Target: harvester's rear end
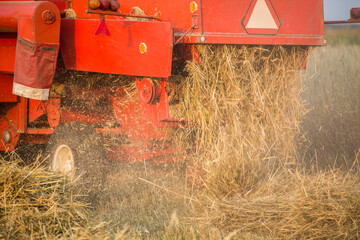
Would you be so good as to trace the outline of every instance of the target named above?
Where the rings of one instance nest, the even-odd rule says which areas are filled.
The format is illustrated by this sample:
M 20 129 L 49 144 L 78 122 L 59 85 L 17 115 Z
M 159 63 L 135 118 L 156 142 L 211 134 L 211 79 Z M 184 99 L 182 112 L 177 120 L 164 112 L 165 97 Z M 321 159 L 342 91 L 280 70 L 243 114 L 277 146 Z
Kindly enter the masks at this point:
M 73 173 L 75 169 L 87 172 L 94 170 L 102 172 L 103 160 L 119 158 L 126 161 L 139 161 L 160 162 L 175 161 L 185 153 L 183 148 L 172 144 L 174 129 L 191 125 L 190 119 L 173 119 L 169 109 L 179 103 L 181 96 L 177 90 L 182 77 L 186 76 L 185 62 L 193 60 L 201 63 L 201 57 L 197 50 L 197 45 L 285 45 L 318 46 L 327 44 L 324 38 L 323 0 L 251 0 L 237 1 L 231 0 L 177 1 L 155 0 L 144 1 L 130 0 L 126 1 L 86 0 L 71 1 L 54 0 L 50 1 L 0 1 L 0 121 L 1 151 L 13 151 L 20 140 L 30 143 L 48 143 L 49 162 L 52 170 Z M 102 174 L 91 174 L 100 178 Z

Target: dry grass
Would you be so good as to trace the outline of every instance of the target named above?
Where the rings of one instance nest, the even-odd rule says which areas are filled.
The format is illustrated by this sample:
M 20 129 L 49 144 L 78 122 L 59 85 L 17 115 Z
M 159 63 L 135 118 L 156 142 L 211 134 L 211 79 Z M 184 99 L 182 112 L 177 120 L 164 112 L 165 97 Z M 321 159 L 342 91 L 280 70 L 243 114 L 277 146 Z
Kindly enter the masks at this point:
M 360 83 L 359 79 L 360 73 L 359 63 L 360 57 L 360 45 L 331 45 L 323 48 L 316 49 L 309 58 L 307 77 L 305 82 L 306 90 L 302 95 L 310 112 L 304 116 L 301 128 L 307 140 L 300 145 L 303 156 L 301 156 L 308 166 L 315 165 L 321 168 L 326 168 L 341 167 L 348 170 L 352 165 L 358 154 L 360 143 Z
M 306 49 L 298 47 L 285 48 L 281 47 L 217 46 L 198 47 L 201 57 L 201 63 L 193 62 L 188 64 L 189 76 L 185 82 L 186 94 L 182 102 L 188 118 L 196 122 L 197 126 L 184 135 L 193 137 L 198 149 L 191 160 L 203 180 L 204 187 L 198 196 L 200 203 L 195 205 L 195 223 L 207 226 L 215 226 L 226 233 L 232 233 L 236 236 L 247 238 L 342 238 L 359 238 L 360 186 L 357 171 L 345 173 L 339 170 L 305 173 L 297 163 L 296 136 L 299 132 L 299 124 L 304 112 L 300 96 L 301 88 L 298 71 L 307 53 Z
M 127 225 L 136 232 L 136 236 L 142 238 L 160 237 L 166 230 L 172 219 L 182 218 L 187 210 L 186 200 L 180 195 L 184 195 L 185 190 L 184 177 L 180 166 L 175 163 L 167 164 L 149 164 L 145 162 L 143 163 L 113 163 L 112 168 L 112 172 L 108 177 L 107 183 L 104 187 L 105 191 L 100 203 L 93 213 L 95 218 L 101 221 L 109 221 L 112 228 L 117 229 L 124 229 Z
M 96 222 L 89 219 L 89 210 L 84 203 L 79 200 L 82 196 L 77 195 L 79 185 L 75 182 L 73 182 L 61 175 L 52 173 L 40 166 L 39 157 L 32 165 L 26 166 L 19 159 L 10 162 L 1 157 L 0 164 L 0 239 L 53 239 L 57 238 L 66 239 L 125 239 L 130 233 L 127 228 L 110 233 L 106 229 L 108 223 Z
M 295 152 L 294 138 L 298 130 L 298 125 L 303 109 L 299 101 L 301 88 L 299 84 L 299 69 L 307 55 L 307 49 L 299 47 L 267 47 L 225 46 L 197 46 L 203 62 L 190 62 L 187 67 L 190 75 L 183 83 L 183 109 L 187 117 L 196 123 L 196 127 L 188 129 L 185 135 L 191 137 L 192 142 L 185 138 L 185 143 L 196 144 L 197 152 L 192 161 L 203 168 L 203 175 L 207 175 L 206 185 L 213 191 L 220 191 L 226 195 L 235 189 L 241 189 L 245 192 L 258 185 L 259 181 L 276 170 L 279 165 L 295 163 Z M 178 139 L 179 144 L 183 144 L 184 138 Z
M 338 171 L 309 174 L 304 174 L 298 171 L 281 173 L 268 180 L 263 182 L 261 186 L 253 189 L 245 194 L 240 194 L 230 197 L 211 196 L 201 203 L 200 209 L 205 210 L 202 214 L 205 218 L 199 218 L 195 221 L 207 224 L 213 224 L 225 232 L 237 231 L 239 234 L 250 233 L 260 237 L 294 239 L 354 239 L 360 237 L 360 185 L 358 173 L 346 173 Z
M 352 24 L 350 25 L 326 25 L 325 28 L 325 35 L 328 41 L 328 45 L 342 47 L 348 45 L 359 45 L 360 39 L 359 27 L 360 25 L 358 24 Z
M 65 235 L 72 235 L 72 228 L 86 225 L 86 215 L 83 208 L 84 204 L 77 201 L 72 191 L 74 185 L 62 176 L 50 173 L 41 168 L 35 163 L 29 167 L 22 167 L 16 162 L 7 162 L 1 158 L 0 163 L 0 192 L 1 196 L 0 211 L 0 231 L 3 238 L 10 239 L 10 238 L 25 239 L 31 237 L 38 239 Z
M 133 236 L 133 238 L 140 239 L 139 234 L 125 226 L 124 228 L 109 229 L 110 222 L 98 221 L 92 220 L 90 214 L 91 210 L 86 203 L 82 202 L 83 196 L 78 195 L 79 183 L 71 181 L 62 175 L 51 173 L 41 166 L 39 156 L 35 162 L 27 166 L 14 154 L 11 155 L 12 161 L 6 161 L 10 156 L 1 156 L 0 165 L 0 239 L 84 239 L 89 240 L 93 239 L 116 240 L 127 239 Z

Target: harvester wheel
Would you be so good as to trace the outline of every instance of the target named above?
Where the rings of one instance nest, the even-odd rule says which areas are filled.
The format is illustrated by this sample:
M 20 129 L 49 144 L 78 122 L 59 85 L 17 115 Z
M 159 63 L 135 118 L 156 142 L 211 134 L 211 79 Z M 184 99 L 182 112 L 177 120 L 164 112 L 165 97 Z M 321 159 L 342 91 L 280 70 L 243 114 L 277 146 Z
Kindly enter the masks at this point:
M 94 129 L 85 123 L 77 122 L 70 122 L 59 126 L 55 131 L 51 137 L 47 148 L 47 152 L 49 156 L 48 161 L 48 165 L 51 171 L 63 173 L 73 178 L 79 178 L 79 180 L 84 187 L 89 190 L 89 194 L 93 195 L 92 193 L 103 189 L 103 185 L 106 180 L 107 169 L 106 156 L 106 152 L 102 142 L 100 134 Z

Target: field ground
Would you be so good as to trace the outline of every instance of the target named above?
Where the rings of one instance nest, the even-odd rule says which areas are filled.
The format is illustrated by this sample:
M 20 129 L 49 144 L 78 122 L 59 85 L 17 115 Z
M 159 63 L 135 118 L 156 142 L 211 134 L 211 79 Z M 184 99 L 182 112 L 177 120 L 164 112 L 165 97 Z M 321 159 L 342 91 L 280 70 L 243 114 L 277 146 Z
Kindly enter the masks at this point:
M 360 149 L 360 69 L 359 65 L 360 57 L 360 28 L 331 28 L 326 30 L 329 46 L 316 49 L 311 54 L 308 59 L 308 68 L 304 82 L 305 90 L 302 97 L 309 112 L 303 118 L 301 126 L 301 131 L 305 135 L 307 143 L 300 150 L 307 162 L 309 161 L 319 167 L 327 167 L 332 166 L 350 168 Z
M 134 164 L 128 163 L 114 163 L 114 170 L 108 177 L 106 193 L 103 197 L 102 200 L 94 213 L 99 220 L 111 221 L 111 225 L 120 229 L 126 226 L 134 226 L 139 233 L 143 236 L 154 236 L 163 232 L 170 222 L 172 217 L 178 219 L 184 216 L 188 207 L 188 200 L 184 198 L 190 190 L 186 189 L 184 168 L 179 164 L 150 164 L 138 163 Z
M 303 80 L 304 91 L 301 97 L 309 112 L 303 117 L 300 127 L 301 133 L 298 145 L 298 154 L 299 162 L 311 170 L 319 170 L 341 168 L 345 170 L 354 169 L 353 165 L 359 168 L 358 156 L 360 148 L 360 28 L 344 29 L 327 29 L 329 45 L 312 51 L 308 59 L 307 71 Z M 104 231 L 112 235 L 124 229 L 131 229 L 130 238 L 194 239 L 209 238 L 218 239 L 228 236 L 228 239 L 252 239 L 256 236 L 260 239 L 268 238 L 261 234 L 257 236 L 250 233 L 223 233 L 215 227 L 200 228 L 192 218 L 193 203 L 196 201 L 193 189 L 187 183 L 186 174 L 183 165 L 179 164 L 156 165 L 120 163 L 112 163 L 112 170 L 108 177 L 104 192 L 100 198 L 100 204 L 88 210 L 90 218 L 97 222 L 108 222 Z M 27 148 L 21 152 L 28 152 Z M 347 236 L 351 238 L 355 236 Z

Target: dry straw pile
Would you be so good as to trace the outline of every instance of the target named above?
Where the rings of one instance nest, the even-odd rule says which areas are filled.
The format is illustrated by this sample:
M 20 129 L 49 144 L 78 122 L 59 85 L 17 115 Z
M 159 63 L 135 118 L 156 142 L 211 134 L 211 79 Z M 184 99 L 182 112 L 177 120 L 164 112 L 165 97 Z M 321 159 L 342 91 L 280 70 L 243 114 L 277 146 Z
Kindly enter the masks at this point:
M 360 210 L 360 189 L 359 178 L 356 173 L 343 174 L 338 171 L 323 173 L 306 174 L 297 169 L 295 139 L 299 132 L 298 127 L 300 119 L 305 111 L 300 100 L 301 87 L 299 70 L 307 56 L 308 49 L 303 47 L 281 47 L 237 46 L 223 45 L 213 46 L 197 46 L 201 61 L 188 62 L 187 67 L 189 75 L 182 83 L 183 95 L 181 113 L 196 123 L 193 128 L 185 129 L 177 140 L 178 144 L 197 145 L 195 153 L 191 158 L 189 175 L 204 184 L 199 199 L 197 222 L 214 225 L 228 232 L 234 232 L 247 237 L 249 233 L 259 236 L 290 238 L 359 238 Z
M 38 158 L 31 166 L 26 166 L 19 160 L 7 161 L 0 157 L 0 239 L 85 239 L 89 240 L 94 239 L 114 240 L 127 239 L 132 232 L 127 228 L 116 231 L 105 231 L 109 227 L 109 223 L 100 222 L 89 219 L 89 210 L 84 203 L 80 201 L 84 196 L 77 195 L 79 188 L 79 183 L 71 181 L 62 175 L 52 173 L 43 167 L 40 167 Z
M 250 234 L 260 237 L 294 239 L 360 239 L 360 181 L 358 174 L 344 173 L 337 171 L 324 173 L 306 174 L 295 171 L 278 174 L 271 179 L 263 182 L 261 186 L 245 193 L 238 189 L 238 195 L 230 196 L 211 195 L 209 199 L 203 198 L 201 209 L 205 218 L 199 220 L 206 224 L 213 224 L 227 232 L 237 232 L 241 234 Z
M 221 45 L 215 46 L 214 45 L 198 46 L 201 62 L 192 61 L 187 66 L 190 75 L 183 83 L 184 94 L 182 100 L 184 115 L 196 123 L 194 128 L 190 128 L 182 135 L 195 141 L 197 148 L 197 154 L 194 159 L 195 164 L 201 164 L 200 168 L 205 170 L 201 175 L 206 175 L 206 184 L 213 190 L 223 192 L 227 194 L 234 189 L 250 190 L 257 185 L 259 180 L 276 169 L 280 163 L 295 163 L 295 153 L 294 138 L 298 131 L 299 119 L 303 112 L 303 108 L 299 101 L 299 96 L 301 89 L 299 85 L 299 69 L 307 55 L 307 49 L 299 47 L 258 47 Z M 194 143 L 180 138 L 179 142 Z
M 36 163 L 30 167 L 21 166 L 16 162 L 8 162 L 0 158 L 0 238 L 11 239 L 44 239 L 62 236 L 71 236 L 75 228 L 86 226 L 87 222 L 86 216 L 84 210 L 84 205 L 76 200 L 72 193 L 73 184 L 62 176 L 51 173 L 42 168 L 38 167 Z

